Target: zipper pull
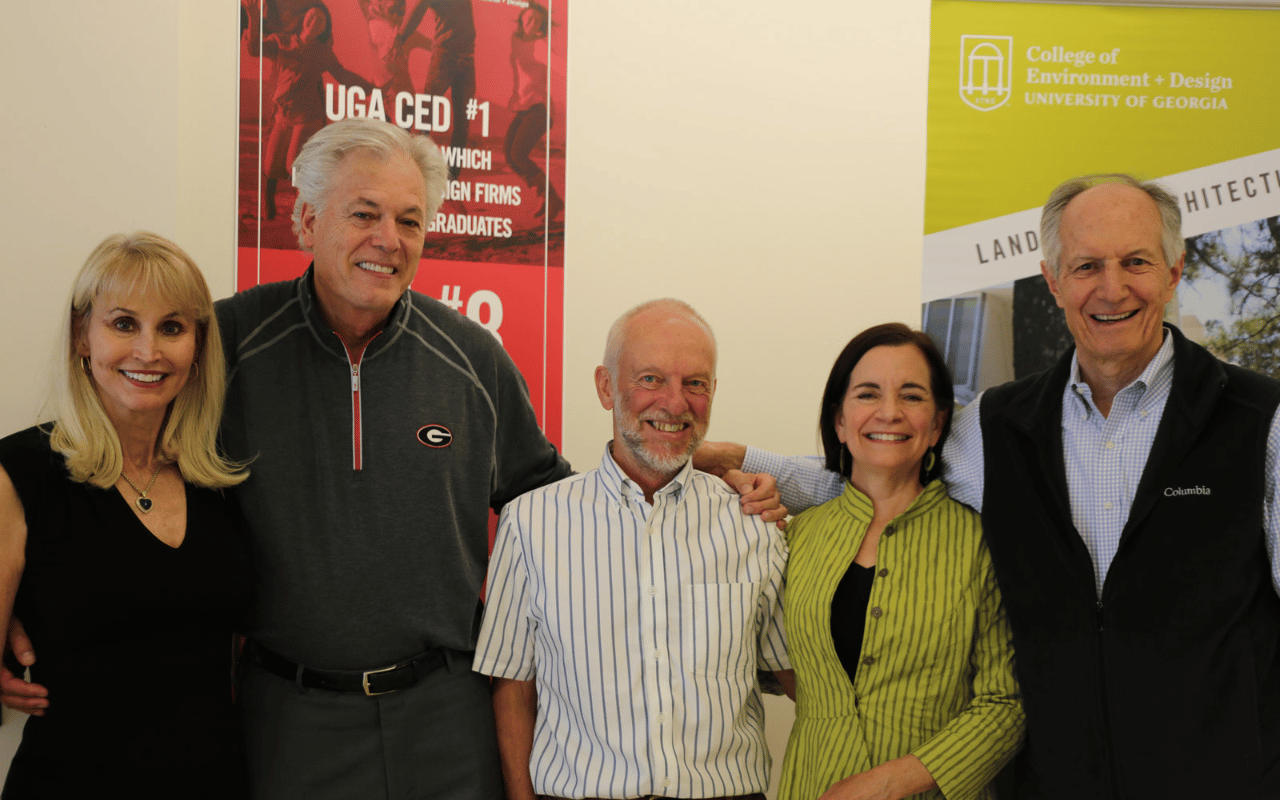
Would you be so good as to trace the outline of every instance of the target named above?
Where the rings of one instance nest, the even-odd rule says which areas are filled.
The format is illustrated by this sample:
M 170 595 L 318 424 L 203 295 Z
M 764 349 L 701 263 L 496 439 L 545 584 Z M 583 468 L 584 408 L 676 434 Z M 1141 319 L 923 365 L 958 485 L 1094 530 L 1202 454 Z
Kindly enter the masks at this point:
M 352 372 L 352 377 L 351 381 L 352 385 L 352 392 L 359 392 L 359 372 L 358 367 L 353 367 Z

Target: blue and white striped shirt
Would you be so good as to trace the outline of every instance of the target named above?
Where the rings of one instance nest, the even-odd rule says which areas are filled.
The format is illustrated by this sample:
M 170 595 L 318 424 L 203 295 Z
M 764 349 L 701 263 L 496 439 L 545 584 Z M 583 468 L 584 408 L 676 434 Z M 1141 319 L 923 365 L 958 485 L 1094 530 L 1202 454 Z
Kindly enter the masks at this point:
M 1107 417 L 1100 413 L 1073 357 L 1069 381 L 1063 392 L 1063 445 L 1068 491 L 1073 521 L 1093 559 L 1098 596 L 1116 552 L 1172 386 L 1173 372 L 1172 338 L 1166 335 L 1163 345 L 1141 375 L 1117 394 Z M 777 477 L 783 502 L 793 514 L 839 495 L 844 483 L 839 475 L 825 469 L 823 460 L 815 455 L 789 458 L 748 447 L 742 470 L 749 472 L 766 472 Z M 984 455 L 979 408 L 981 395 L 957 414 L 943 453 L 944 479 L 953 498 L 981 511 L 984 488 Z M 1271 559 L 1273 587 L 1280 592 L 1280 425 L 1280 412 L 1273 419 L 1267 442 L 1263 510 L 1265 541 Z
M 599 468 L 529 492 L 505 506 L 487 579 L 489 595 L 475 660 L 476 671 L 513 680 L 537 680 L 538 710 L 530 767 L 536 792 L 560 797 L 723 796 L 765 791 L 770 767 L 756 669 L 788 670 L 781 605 L 787 545 L 776 527 L 742 513 L 737 495 L 718 479 L 688 465 L 647 504 L 641 488 L 625 476 L 606 449 Z

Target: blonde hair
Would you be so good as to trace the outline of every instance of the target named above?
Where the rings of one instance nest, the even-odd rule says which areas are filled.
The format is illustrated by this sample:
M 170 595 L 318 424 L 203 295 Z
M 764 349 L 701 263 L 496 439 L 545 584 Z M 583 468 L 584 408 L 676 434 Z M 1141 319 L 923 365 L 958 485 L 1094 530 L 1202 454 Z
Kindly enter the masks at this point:
M 225 363 L 211 295 L 203 275 L 187 253 L 176 244 L 151 232 L 110 235 L 93 250 L 74 281 L 69 306 L 69 316 L 60 333 L 59 350 L 66 362 L 54 371 L 54 383 L 49 404 L 54 423 L 50 441 L 53 449 L 63 455 L 72 479 L 106 489 L 117 483 L 124 464 L 120 440 L 77 350 L 77 342 L 86 330 L 95 300 L 105 294 L 120 296 L 148 294 L 175 305 L 196 323 L 196 357 L 186 384 L 171 403 L 155 451 L 160 460 L 176 463 L 185 481 L 205 488 L 222 488 L 240 483 L 249 475 L 242 465 L 227 460 L 217 452 L 216 442 L 225 394 Z

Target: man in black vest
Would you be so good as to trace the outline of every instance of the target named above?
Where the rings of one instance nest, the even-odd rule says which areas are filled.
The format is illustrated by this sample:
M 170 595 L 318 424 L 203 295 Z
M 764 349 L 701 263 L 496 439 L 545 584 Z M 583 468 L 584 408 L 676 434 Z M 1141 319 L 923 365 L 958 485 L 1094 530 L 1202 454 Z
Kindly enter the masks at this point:
M 992 389 L 958 414 L 944 456 L 944 476 L 953 497 L 980 509 L 1014 636 L 1027 720 L 1027 743 L 1010 770 L 1017 800 L 1280 799 L 1280 501 L 1276 490 L 1280 445 L 1280 383 L 1219 360 L 1162 320 L 1184 267 L 1178 200 L 1163 189 L 1120 174 L 1070 180 L 1053 191 L 1042 215 L 1043 275 L 1065 316 L 1076 345 L 1050 371 Z M 731 466 L 777 474 L 784 502 L 794 511 L 835 496 L 840 481 L 821 474 L 820 465 L 725 443 L 708 443 L 695 457 L 695 465 L 713 472 Z
M 1162 322 L 1164 304 L 1172 299 L 1184 261 L 1178 200 L 1160 188 L 1122 176 L 1097 176 L 1067 182 L 1054 191 L 1044 209 L 1042 270 L 1077 345 L 1051 371 L 990 390 L 972 412 L 981 423 L 953 460 L 956 474 L 974 468 L 985 527 L 1013 629 L 1028 721 L 1027 747 L 1013 768 L 1019 798 L 1280 798 L 1280 599 L 1277 595 L 1277 407 L 1280 383 L 1221 361 Z

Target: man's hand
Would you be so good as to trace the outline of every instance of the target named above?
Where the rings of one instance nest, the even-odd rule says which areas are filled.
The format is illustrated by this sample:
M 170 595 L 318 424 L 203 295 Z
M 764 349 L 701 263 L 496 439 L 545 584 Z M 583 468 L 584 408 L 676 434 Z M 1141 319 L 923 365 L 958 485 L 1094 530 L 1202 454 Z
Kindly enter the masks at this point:
M 8 640 L 8 651 L 4 660 L 5 664 L 0 670 L 0 703 L 11 709 L 42 717 L 49 705 L 47 689 L 41 685 L 25 681 L 11 670 L 10 666 L 20 666 L 24 669 L 35 663 L 35 656 L 32 645 L 20 621 L 14 617 L 10 622 Z M 12 665 L 15 658 L 18 664 Z
M 767 473 L 744 473 L 735 468 L 727 471 L 721 476 L 729 486 L 739 493 L 743 511 L 750 515 L 760 515 L 763 522 L 776 522 L 784 519 L 788 513 L 786 507 L 781 504 L 780 497 L 775 479 Z
M 694 468 L 725 478 L 728 471 L 741 469 L 746 452 L 746 446 L 729 442 L 704 442 L 696 451 L 693 456 Z

